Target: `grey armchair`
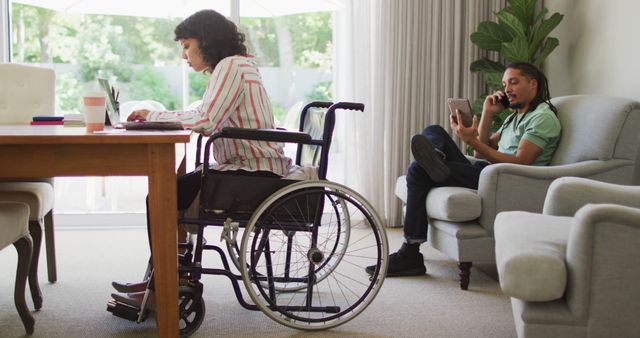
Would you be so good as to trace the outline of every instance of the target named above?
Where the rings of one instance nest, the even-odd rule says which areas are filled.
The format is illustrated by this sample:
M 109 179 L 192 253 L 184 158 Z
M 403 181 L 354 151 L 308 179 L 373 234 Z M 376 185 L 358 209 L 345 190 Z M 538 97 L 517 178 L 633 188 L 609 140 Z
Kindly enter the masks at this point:
M 472 262 L 495 262 L 493 224 L 498 212 L 514 210 L 541 212 L 548 187 L 554 179 L 565 176 L 585 177 L 600 181 L 622 184 L 638 184 L 640 180 L 640 167 L 638 163 L 640 148 L 640 103 L 625 98 L 589 95 L 578 95 L 554 98 L 552 102 L 556 105 L 563 129 L 559 146 L 549 166 L 537 167 L 512 164 L 497 164 L 489 166 L 482 171 L 478 190 L 455 187 L 434 188 L 428 195 L 426 205 L 429 217 L 429 243 L 434 247 L 459 263 L 461 289 L 468 289 Z M 396 195 L 406 203 L 406 182 L 403 175 L 396 182 Z
M 634 268 L 640 258 L 640 186 L 626 186 L 600 182 L 581 178 L 566 177 L 554 181 L 550 187 L 544 205 L 543 214 L 515 211 L 499 213 L 495 221 L 496 256 L 501 288 L 510 298 L 518 337 L 636 337 L 640 331 L 640 309 L 636 304 L 640 296 L 640 272 Z
M 8 63 L 10 64 L 0 64 L 0 83 L 2 87 L 0 94 L 0 124 L 29 124 L 34 115 L 54 115 L 55 93 L 55 73 L 52 69 Z M 55 245 L 53 223 L 53 212 L 54 194 L 52 178 L 36 178 L 32 179 L 0 179 L 0 201 L 14 201 L 26 203 L 30 206 L 29 226 L 34 243 L 32 268 L 31 274 L 37 273 L 43 225 L 45 234 L 48 278 L 50 282 L 55 282 L 57 278 L 55 255 Z

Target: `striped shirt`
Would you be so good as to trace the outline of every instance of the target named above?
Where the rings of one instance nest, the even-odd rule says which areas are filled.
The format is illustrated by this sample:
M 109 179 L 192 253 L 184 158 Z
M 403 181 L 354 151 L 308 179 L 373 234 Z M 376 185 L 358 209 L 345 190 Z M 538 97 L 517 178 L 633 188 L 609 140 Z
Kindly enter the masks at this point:
M 271 105 L 265 90 L 257 65 L 251 57 L 239 56 L 231 56 L 220 61 L 211 74 L 201 105 L 195 109 L 184 111 L 154 111 L 149 113 L 147 120 L 152 121 L 179 121 L 186 128 L 208 136 L 219 131 L 225 127 L 254 128 L 264 128 L 271 129 L 275 128 L 274 118 Z M 212 167 L 217 170 L 223 170 L 270 171 L 281 176 L 286 176 L 292 164 L 292 160 L 284 155 L 283 144 L 274 142 L 227 139 L 217 139 L 213 145 L 213 156 L 217 163 Z

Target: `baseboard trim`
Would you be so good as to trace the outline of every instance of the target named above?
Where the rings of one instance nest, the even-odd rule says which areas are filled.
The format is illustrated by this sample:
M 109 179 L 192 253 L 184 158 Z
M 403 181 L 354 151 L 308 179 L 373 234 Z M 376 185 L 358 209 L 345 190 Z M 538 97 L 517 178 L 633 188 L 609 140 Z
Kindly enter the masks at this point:
M 76 214 L 64 213 L 54 213 L 54 224 L 56 229 L 65 228 L 75 229 L 86 228 L 92 229 L 97 228 L 146 228 L 146 213 L 80 213 Z

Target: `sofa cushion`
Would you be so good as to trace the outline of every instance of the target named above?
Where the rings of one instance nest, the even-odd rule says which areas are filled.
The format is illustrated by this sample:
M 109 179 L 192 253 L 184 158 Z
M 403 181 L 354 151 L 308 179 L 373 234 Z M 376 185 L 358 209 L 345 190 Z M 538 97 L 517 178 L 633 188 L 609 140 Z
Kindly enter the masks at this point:
M 459 187 L 439 187 L 431 190 L 427 197 L 426 206 L 429 217 L 441 220 L 460 222 L 470 221 L 479 217 L 481 213 L 481 199 L 476 190 Z
M 496 218 L 494 231 L 496 260 L 501 288 L 506 295 L 526 301 L 549 301 L 561 298 L 564 293 L 567 282 L 567 269 L 565 263 L 566 246 L 572 221 L 571 217 L 552 216 L 518 211 L 500 212 Z

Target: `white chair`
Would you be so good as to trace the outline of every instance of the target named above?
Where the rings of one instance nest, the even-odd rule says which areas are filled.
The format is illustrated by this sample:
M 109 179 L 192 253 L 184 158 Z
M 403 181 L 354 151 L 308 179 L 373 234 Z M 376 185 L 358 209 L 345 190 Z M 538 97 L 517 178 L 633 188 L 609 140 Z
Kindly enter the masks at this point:
M 0 82 L 2 86 L 0 93 L 0 124 L 30 124 L 34 115 L 54 115 L 55 97 L 55 72 L 51 69 L 15 64 L 0 64 Z M 45 229 L 48 278 L 51 283 L 57 281 L 53 221 L 53 207 L 54 199 L 53 180 L 49 178 L 36 178 L 32 179 L 0 179 L 0 201 L 14 201 L 26 203 L 30 208 L 29 225 L 34 243 L 32 269 L 32 274 L 36 274 L 37 272 L 43 225 Z
M 31 290 L 34 303 L 38 310 L 42 304 L 41 295 L 37 286 L 37 277 L 29 275 L 33 244 L 30 236 L 28 227 L 29 213 L 29 206 L 23 203 L 5 202 L 0 202 L 0 251 L 12 243 L 17 250 L 18 256 L 15 287 L 14 290 L 14 302 L 26 330 L 27 334 L 33 334 L 35 321 L 30 312 L 26 304 L 25 297 L 25 287 L 28 274 L 30 284 L 36 286 L 35 294 L 33 287 Z

